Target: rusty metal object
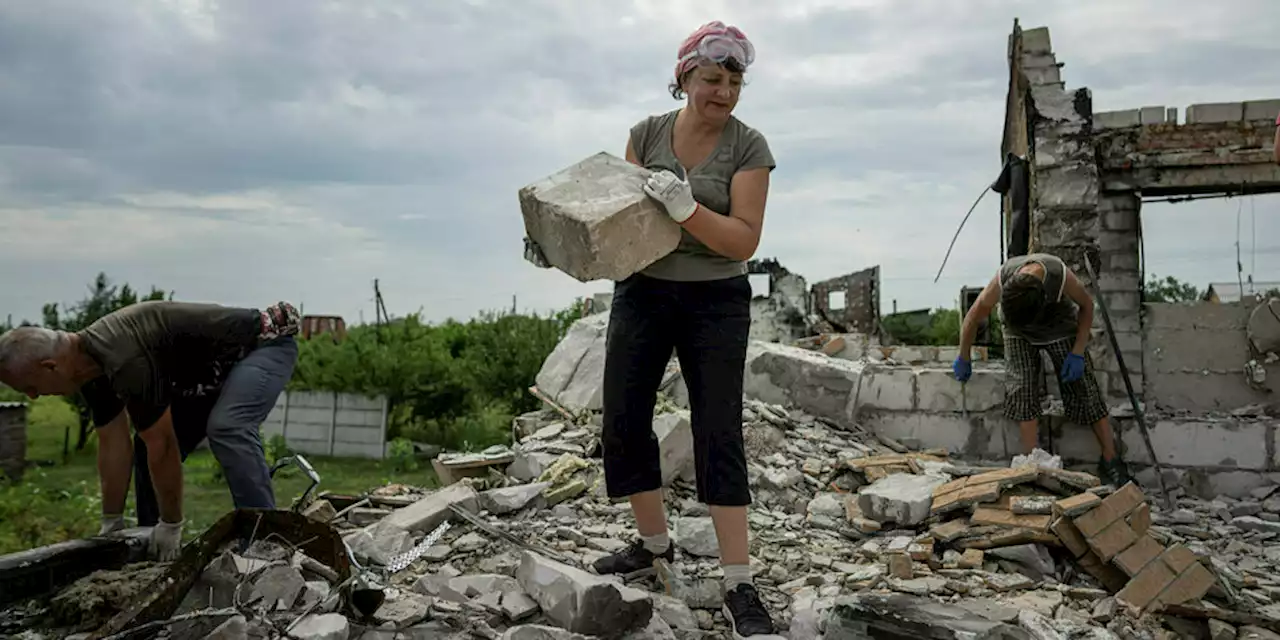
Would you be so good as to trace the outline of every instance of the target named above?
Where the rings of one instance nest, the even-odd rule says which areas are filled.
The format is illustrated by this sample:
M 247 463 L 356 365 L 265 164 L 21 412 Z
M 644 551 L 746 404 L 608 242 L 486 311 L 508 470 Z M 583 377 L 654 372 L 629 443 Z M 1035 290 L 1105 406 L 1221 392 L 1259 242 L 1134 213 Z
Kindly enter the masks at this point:
M 251 541 L 272 538 L 285 542 L 333 569 L 343 581 L 351 577 L 352 565 L 348 549 L 339 534 L 329 525 L 317 522 L 292 511 L 240 509 L 227 514 L 194 541 L 184 546 L 179 557 L 140 599 L 127 610 L 121 612 L 89 636 L 90 640 L 98 640 L 144 624 L 171 617 L 206 566 L 228 542 L 238 540 L 246 547 Z
M 127 564 L 146 559 L 148 528 L 133 528 L 107 536 L 72 540 L 0 556 L 0 606 L 31 598 L 38 598 L 54 592 L 95 571 L 119 569 Z

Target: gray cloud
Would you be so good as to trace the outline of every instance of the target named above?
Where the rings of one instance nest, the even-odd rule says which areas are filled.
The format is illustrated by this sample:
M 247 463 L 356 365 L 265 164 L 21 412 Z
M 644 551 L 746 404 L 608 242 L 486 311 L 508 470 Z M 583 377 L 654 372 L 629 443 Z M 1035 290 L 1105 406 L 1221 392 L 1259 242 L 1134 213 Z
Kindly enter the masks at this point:
M 1049 25 L 1068 87 L 1091 86 L 1098 109 L 1268 97 L 1272 93 L 1273 26 L 1280 8 L 1259 0 L 1231 12 L 1187 2 L 1055 3 L 986 0 L 963 3 L 809 0 L 731 6 L 727 3 L 516 1 L 332 3 L 238 0 L 117 3 L 53 0 L 0 6 L 0 311 L 33 318 L 44 301 L 76 299 L 97 270 L 143 287 L 155 283 L 189 298 L 248 305 L 283 297 L 354 319 L 371 306 L 371 280 L 379 278 L 393 314 L 423 309 L 433 319 L 507 306 L 513 293 L 522 307 L 547 309 L 606 287 L 531 268 L 521 260 L 517 188 L 599 150 L 621 154 L 627 130 L 639 117 L 677 107 L 666 91 L 677 44 L 695 26 L 712 18 L 738 24 L 755 40 L 759 56 L 738 114 L 767 135 L 778 161 L 761 250 L 815 280 L 873 264 L 883 265 L 886 299 L 899 299 L 900 308 L 950 304 L 960 285 L 985 282 L 999 257 L 996 198 L 988 198 L 966 228 L 940 284 L 931 279 L 962 214 L 996 171 L 1006 85 L 1005 41 L 1016 14 L 1026 27 Z M 1225 205 L 1194 204 L 1149 220 L 1148 255 L 1161 272 L 1194 280 L 1223 279 L 1218 249 L 1234 242 L 1234 226 L 1211 222 Z M 1275 255 L 1258 254 L 1259 278 L 1280 276 Z M 1260 198 L 1253 208 L 1270 214 L 1275 203 Z M 1207 251 L 1188 261 L 1186 247 Z

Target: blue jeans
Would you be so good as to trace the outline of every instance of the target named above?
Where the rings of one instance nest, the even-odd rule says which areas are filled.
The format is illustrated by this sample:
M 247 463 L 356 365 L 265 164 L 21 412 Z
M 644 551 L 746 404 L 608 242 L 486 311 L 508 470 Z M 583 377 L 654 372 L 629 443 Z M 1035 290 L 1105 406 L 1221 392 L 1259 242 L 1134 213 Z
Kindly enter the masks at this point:
M 259 430 L 291 377 L 298 357 L 298 347 L 293 337 L 287 336 L 264 343 L 233 366 L 217 395 L 179 399 L 172 402 L 171 409 L 182 461 L 207 437 L 209 446 L 222 469 L 236 508 L 275 509 L 275 501 L 270 475 Z M 159 509 L 147 462 L 146 447 L 141 437 L 134 435 L 134 477 L 136 512 L 139 526 L 152 526 L 159 522 Z

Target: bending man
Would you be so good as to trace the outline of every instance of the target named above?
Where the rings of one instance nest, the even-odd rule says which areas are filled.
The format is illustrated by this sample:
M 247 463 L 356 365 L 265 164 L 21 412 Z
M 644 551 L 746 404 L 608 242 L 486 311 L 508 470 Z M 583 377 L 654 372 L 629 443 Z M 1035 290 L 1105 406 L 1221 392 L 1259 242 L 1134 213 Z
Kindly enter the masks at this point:
M 956 378 L 964 383 L 972 374 L 970 351 L 979 323 L 987 317 L 998 302 L 1002 309 L 1006 368 L 1004 416 L 1019 422 L 1023 452 L 1029 453 L 1038 445 L 1038 420 L 1042 412 L 1040 390 L 1042 375 L 1040 350 L 1047 352 L 1059 374 L 1066 417 L 1076 424 L 1091 425 L 1101 448 L 1099 474 L 1104 483 L 1120 486 L 1128 480 L 1127 469 L 1117 455 L 1107 407 L 1093 373 L 1091 360 L 1086 351 L 1093 319 L 1094 302 L 1072 271 L 1056 256 L 1037 253 L 1008 259 L 987 285 L 966 315 L 961 328 L 960 353 L 953 366 Z
M 264 310 L 150 300 L 108 314 L 82 331 L 72 333 L 22 326 L 0 336 L 0 381 L 30 396 L 84 394 L 98 432 L 98 467 L 102 496 L 102 535 L 125 527 L 123 515 L 132 465 L 138 525 L 152 527 L 151 550 L 161 560 L 173 560 L 180 548 L 184 518 L 182 462 L 207 436 L 211 450 L 223 469 L 236 508 L 274 509 L 274 498 L 259 429 L 291 376 L 299 352 L 293 337 L 299 326 L 297 310 L 283 301 Z M 137 432 L 130 441 L 129 421 Z

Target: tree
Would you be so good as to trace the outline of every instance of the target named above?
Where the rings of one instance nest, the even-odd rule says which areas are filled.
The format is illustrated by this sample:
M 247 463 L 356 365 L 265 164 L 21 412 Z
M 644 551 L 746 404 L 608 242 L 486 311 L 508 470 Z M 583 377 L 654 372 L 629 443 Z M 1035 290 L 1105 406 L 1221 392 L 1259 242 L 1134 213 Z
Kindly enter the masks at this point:
M 1186 302 L 1193 302 L 1201 300 L 1205 292 L 1197 289 L 1194 285 L 1180 281 L 1170 275 L 1162 279 L 1152 273 L 1145 285 L 1143 291 L 1144 302 L 1165 302 L 1169 303 Z
M 118 286 L 113 285 L 105 273 L 99 273 L 89 288 L 88 296 L 75 305 L 61 307 L 56 303 L 45 304 L 42 309 L 43 325 L 47 328 L 73 332 L 83 329 L 109 313 L 142 301 L 172 299 L 173 293 L 166 295 L 164 291 L 153 286 L 148 294 L 141 297 L 128 283 Z M 86 400 L 78 393 L 68 399 L 79 415 L 79 433 L 76 446 L 77 452 L 84 449 L 91 429 L 92 419 Z

